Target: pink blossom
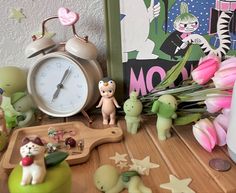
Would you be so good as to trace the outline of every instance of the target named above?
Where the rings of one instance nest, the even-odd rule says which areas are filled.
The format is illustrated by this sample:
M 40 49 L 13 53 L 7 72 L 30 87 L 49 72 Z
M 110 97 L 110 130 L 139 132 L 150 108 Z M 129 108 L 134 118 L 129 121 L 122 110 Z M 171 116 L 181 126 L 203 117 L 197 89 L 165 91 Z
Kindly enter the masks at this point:
M 214 125 L 217 136 L 217 145 L 222 146 L 226 144 L 226 137 L 229 121 L 229 119 L 230 109 L 223 109 L 222 112 L 222 114 L 220 114 L 214 119 L 213 124 Z
M 205 57 L 199 61 L 198 67 L 193 70 L 191 74 L 194 81 L 201 85 L 207 83 L 213 76 L 219 67 L 219 58 L 213 55 Z
M 219 70 L 217 71 L 212 79 L 214 83 L 216 88 L 223 88 L 221 89 L 229 88 L 233 88 L 234 83 L 236 79 L 236 57 L 232 57 L 232 58 L 226 60 L 221 63 L 220 66 Z
M 193 128 L 193 132 L 194 136 L 198 142 L 203 148 L 209 152 L 211 152 L 214 147 L 215 147 L 217 140 L 216 131 L 215 133 L 214 125 L 206 118 L 198 121 L 192 128 Z
M 208 112 L 210 113 L 214 113 L 219 111 L 224 108 L 230 108 L 231 104 L 232 96 L 231 94 L 227 95 L 219 94 L 208 94 L 206 99 L 205 102 L 207 109 Z

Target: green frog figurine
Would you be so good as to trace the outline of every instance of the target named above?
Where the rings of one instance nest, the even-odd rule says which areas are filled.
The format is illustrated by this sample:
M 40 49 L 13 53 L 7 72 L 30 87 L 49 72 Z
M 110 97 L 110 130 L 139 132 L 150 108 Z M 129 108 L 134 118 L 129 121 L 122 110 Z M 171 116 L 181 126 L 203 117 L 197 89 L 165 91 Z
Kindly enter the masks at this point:
M 134 91 L 130 93 L 130 98 L 125 101 L 123 108 L 126 115 L 125 114 L 125 118 L 127 126 L 127 131 L 132 134 L 136 134 L 138 129 L 140 125 L 141 117 L 140 115 L 142 111 L 143 106 L 140 100 L 137 98 L 138 96 L 137 92 Z
M 161 140 L 165 140 L 170 137 L 171 137 L 170 129 L 172 126 L 172 119 L 176 119 L 177 117 L 177 115 L 175 111 L 177 110 L 177 102 L 175 98 L 171 95 L 170 95 L 166 94 L 168 95 L 163 95 L 160 97 L 153 103 L 151 111 L 157 114 L 157 121 L 156 125 L 158 134 L 158 138 Z

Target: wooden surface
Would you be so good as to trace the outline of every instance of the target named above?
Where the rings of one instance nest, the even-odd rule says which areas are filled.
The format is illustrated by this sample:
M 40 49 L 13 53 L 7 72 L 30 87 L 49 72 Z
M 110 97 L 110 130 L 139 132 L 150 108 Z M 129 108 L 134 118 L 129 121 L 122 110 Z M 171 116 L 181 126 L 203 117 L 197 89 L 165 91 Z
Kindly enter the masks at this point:
M 118 125 L 124 130 L 124 138 L 121 142 L 115 143 L 109 143 L 101 145 L 96 148 L 91 152 L 89 160 L 82 164 L 71 167 L 73 176 L 72 193 L 100 193 L 96 189 L 93 183 L 93 175 L 96 169 L 103 164 L 110 164 L 114 165 L 114 161 L 108 158 L 115 155 L 115 151 L 121 154 L 128 154 L 128 162 L 131 163 L 131 158 L 142 159 L 149 155 L 151 159 L 151 162 L 159 164 L 160 168 L 151 169 L 149 176 L 142 176 L 145 185 L 146 185 L 152 189 L 153 193 L 171 193 L 171 191 L 161 188 L 160 189 L 160 184 L 169 182 L 169 176 L 170 174 L 174 175 L 180 179 L 191 178 L 192 180 L 189 186 L 197 193 L 236 193 L 236 185 L 235 181 L 236 177 L 236 165 L 229 159 L 225 147 L 219 148 L 217 146 L 211 154 L 202 149 L 193 136 L 191 126 L 177 127 L 172 130 L 172 137 L 165 141 L 159 141 L 157 138 L 155 125 L 156 121 L 155 117 L 144 117 L 141 127 L 138 133 L 134 135 L 128 134 L 126 131 L 126 126 L 123 117 L 119 117 Z M 231 170 L 224 172 L 219 172 L 215 171 L 208 166 L 208 161 L 213 158 L 221 158 L 229 160 L 231 162 L 232 166 Z M 55 119 L 50 119 L 45 116 L 41 124 L 55 123 L 78 120 L 84 122 L 87 126 L 89 125 L 83 117 L 78 116 L 65 119 L 61 118 Z M 7 175 L 0 167 L 0 193 L 8 193 L 7 186 Z M 90 127 L 94 129 L 103 128 L 108 128 L 102 125 L 101 115 L 92 117 L 94 121 Z M 126 190 L 121 193 L 127 193 Z

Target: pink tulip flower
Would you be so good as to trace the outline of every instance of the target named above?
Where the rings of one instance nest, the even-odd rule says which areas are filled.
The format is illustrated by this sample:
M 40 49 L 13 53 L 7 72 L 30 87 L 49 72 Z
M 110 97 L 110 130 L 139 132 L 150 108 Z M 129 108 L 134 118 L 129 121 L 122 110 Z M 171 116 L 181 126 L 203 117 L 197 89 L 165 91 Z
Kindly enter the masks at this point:
M 232 96 L 231 94 L 227 95 L 219 94 L 208 94 L 206 99 L 205 102 L 207 109 L 208 112 L 211 113 L 215 113 L 219 111 L 224 108 L 230 108 L 231 104 Z
M 215 147 L 217 140 L 216 131 L 215 133 L 214 125 L 209 121 L 210 120 L 206 118 L 198 121 L 192 128 L 193 128 L 193 132 L 194 136 L 198 142 L 203 148 L 209 152 L 211 152 L 214 147 Z
M 216 88 L 221 88 L 223 89 L 228 88 L 233 88 L 234 83 L 236 79 L 236 57 L 232 57 L 232 58 L 226 60 L 221 63 L 220 66 L 219 70 L 217 71 L 212 79 Z
M 217 136 L 217 145 L 222 146 L 224 146 L 226 143 L 226 136 L 229 123 L 230 111 L 230 109 L 223 109 L 222 112 L 222 114 L 220 114 L 214 119 L 213 124 L 214 125 Z
M 212 55 L 205 57 L 199 61 L 198 67 L 194 69 L 191 73 L 193 80 L 199 84 L 202 85 L 208 82 L 213 76 L 219 67 L 219 65 L 220 61 L 218 57 L 213 55 Z

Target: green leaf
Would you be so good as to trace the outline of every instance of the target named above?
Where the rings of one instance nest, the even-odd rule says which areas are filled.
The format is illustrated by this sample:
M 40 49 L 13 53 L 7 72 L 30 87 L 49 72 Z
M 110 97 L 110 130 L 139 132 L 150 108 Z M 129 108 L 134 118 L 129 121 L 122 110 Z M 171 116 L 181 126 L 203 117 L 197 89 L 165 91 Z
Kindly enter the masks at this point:
M 155 87 L 155 89 L 160 89 L 165 88 L 171 85 L 178 77 L 185 65 L 189 58 L 192 48 L 190 46 L 182 60 L 180 61 L 168 71 L 164 79 L 160 84 Z
M 45 158 L 45 163 L 47 168 L 52 167 L 56 165 L 57 165 L 63 161 L 67 158 L 69 154 L 65 152 L 63 152 L 57 151 L 59 152 L 55 152 L 48 154 Z
M 122 175 L 121 173 L 123 182 L 127 182 L 125 183 L 129 182 L 131 177 L 135 176 L 139 176 L 138 172 L 136 171 L 125 171 L 127 172 L 123 172 Z
M 178 125 L 177 126 L 190 124 L 190 123 L 198 121 L 201 117 L 201 114 L 199 113 L 195 113 L 193 114 L 189 114 L 181 115 L 181 116 L 176 118 L 174 121 L 174 125 Z

